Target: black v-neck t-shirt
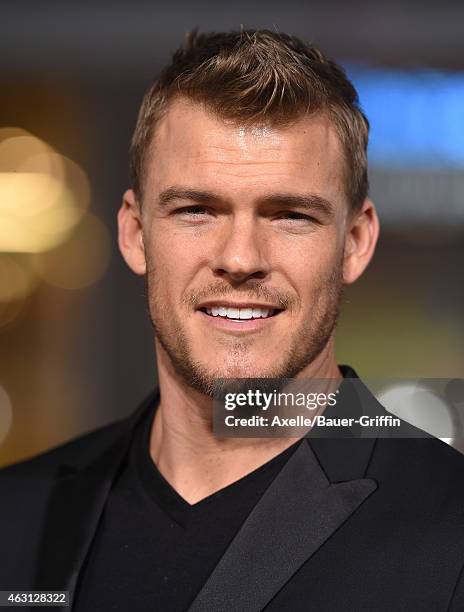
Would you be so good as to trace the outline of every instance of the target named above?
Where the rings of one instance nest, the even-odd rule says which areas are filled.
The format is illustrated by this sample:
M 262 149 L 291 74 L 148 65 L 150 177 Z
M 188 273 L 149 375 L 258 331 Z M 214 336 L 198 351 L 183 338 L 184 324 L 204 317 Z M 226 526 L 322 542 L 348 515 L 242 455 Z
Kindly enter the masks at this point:
M 273 459 L 241 479 L 198 502 L 191 505 L 174 490 L 159 472 L 149 453 L 149 442 L 153 411 L 149 411 L 136 428 L 130 450 L 109 495 L 93 544 L 81 573 L 73 608 L 79 612 L 128 612 L 181 612 L 187 609 L 210 575 L 246 518 L 290 457 L 302 441 L 297 441 Z

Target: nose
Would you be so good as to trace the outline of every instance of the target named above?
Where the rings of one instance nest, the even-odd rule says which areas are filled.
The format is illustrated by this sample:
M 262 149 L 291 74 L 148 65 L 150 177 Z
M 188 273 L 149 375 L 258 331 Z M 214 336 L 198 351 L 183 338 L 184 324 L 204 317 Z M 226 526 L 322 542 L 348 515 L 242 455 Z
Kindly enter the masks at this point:
M 266 241 L 258 226 L 258 222 L 249 215 L 237 216 L 223 227 L 221 237 L 217 242 L 214 256 L 211 262 L 211 267 L 215 275 L 228 278 L 235 282 L 242 282 L 250 278 L 263 279 L 268 275 L 270 269 L 268 259 L 265 252 L 266 248 Z

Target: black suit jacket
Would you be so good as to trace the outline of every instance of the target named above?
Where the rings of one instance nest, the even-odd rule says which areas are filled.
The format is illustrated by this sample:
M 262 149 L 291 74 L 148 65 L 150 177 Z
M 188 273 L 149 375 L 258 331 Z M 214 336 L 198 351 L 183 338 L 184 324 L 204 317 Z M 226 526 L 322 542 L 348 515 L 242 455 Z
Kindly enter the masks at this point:
M 188 612 L 325 611 L 464 611 L 464 457 L 437 439 L 417 437 L 418 431 L 405 424 L 403 439 L 371 438 L 328 438 L 318 429 L 300 445 L 253 510 L 190 607 Z M 130 417 L 86 435 L 28 461 L 0 470 L 0 539 L 1 545 L 0 590 L 39 589 L 68 590 L 73 594 L 111 486 L 130 444 L 133 427 L 146 412 L 155 409 L 160 396 L 155 390 Z M 386 413 L 366 389 L 362 400 L 363 410 L 373 414 Z

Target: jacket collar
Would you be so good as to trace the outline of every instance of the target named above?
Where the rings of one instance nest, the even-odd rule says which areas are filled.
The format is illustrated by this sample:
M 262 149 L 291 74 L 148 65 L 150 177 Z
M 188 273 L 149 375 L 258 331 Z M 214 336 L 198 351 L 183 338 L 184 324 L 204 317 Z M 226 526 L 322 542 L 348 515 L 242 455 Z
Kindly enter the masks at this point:
M 345 430 L 343 437 L 337 428 L 336 438 L 331 431 L 315 426 L 309 435 L 308 441 L 327 477 L 332 482 L 347 481 L 365 476 L 368 465 L 376 443 L 376 437 L 362 438 L 362 431 L 356 426 Z M 385 410 L 359 378 L 355 370 L 347 365 L 339 366 L 344 378 L 340 387 L 340 395 L 336 404 L 326 408 L 324 415 L 329 418 L 348 417 L 358 418 L 362 415 L 373 416 L 386 414 Z

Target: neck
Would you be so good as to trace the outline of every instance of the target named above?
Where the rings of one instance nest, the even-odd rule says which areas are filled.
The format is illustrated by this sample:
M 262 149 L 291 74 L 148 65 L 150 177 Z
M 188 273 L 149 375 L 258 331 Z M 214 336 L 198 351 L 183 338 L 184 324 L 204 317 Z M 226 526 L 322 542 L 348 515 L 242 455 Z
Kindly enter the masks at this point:
M 168 356 L 157 341 L 157 365 L 161 400 L 153 423 L 150 440 L 150 453 L 161 474 L 188 503 L 193 504 L 240 479 L 270 460 L 295 442 L 295 438 L 216 438 L 212 431 L 212 411 L 213 399 L 188 386 L 174 369 Z M 332 339 L 318 357 L 298 374 L 297 378 L 322 378 L 340 379 L 342 376 L 336 364 Z

